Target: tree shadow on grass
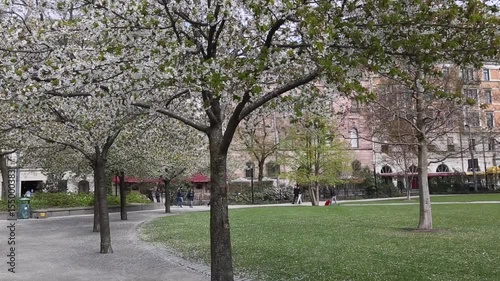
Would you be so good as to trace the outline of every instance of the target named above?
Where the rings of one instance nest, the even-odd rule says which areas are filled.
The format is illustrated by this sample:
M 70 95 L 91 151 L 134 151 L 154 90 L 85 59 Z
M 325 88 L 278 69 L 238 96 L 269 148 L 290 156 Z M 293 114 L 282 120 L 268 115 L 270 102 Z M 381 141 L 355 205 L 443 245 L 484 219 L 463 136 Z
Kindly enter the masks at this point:
M 434 228 L 430 230 L 422 230 L 415 228 L 395 228 L 396 230 L 404 232 L 413 233 L 439 233 L 448 232 L 448 230 L 446 229 L 438 229 Z

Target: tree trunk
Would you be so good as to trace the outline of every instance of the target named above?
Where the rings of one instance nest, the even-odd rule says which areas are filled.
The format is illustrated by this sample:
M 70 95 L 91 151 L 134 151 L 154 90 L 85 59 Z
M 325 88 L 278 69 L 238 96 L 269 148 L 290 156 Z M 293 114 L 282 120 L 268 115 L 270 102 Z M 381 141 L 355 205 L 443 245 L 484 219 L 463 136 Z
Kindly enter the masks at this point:
M 1 156 L 0 157 L 0 171 L 2 175 L 2 188 L 1 197 L 4 202 L 6 202 L 7 198 L 8 182 L 8 174 L 7 159 L 7 155 L 3 155 Z
M 227 175 L 226 170 L 227 153 L 225 149 L 221 153 L 222 134 L 220 130 L 214 130 L 209 134 L 211 183 L 210 216 L 210 230 L 211 252 L 211 281 L 233 281 L 232 249 L 231 248 L 230 229 L 228 211 L 228 204 L 226 182 Z
M 125 179 L 125 178 L 123 170 L 121 173 L 120 171 L 120 208 L 121 220 L 127 220 L 126 201 Z
M 264 163 L 265 159 L 263 157 L 258 163 L 258 168 L 259 172 L 258 177 L 258 187 L 262 189 L 263 185 L 262 186 L 264 171 Z
M 316 183 L 312 184 L 314 185 L 310 185 L 309 191 L 310 191 L 309 193 L 311 197 L 311 202 L 312 206 L 318 206 L 319 204 L 319 197 L 317 197 L 317 194 L 319 194 L 318 189 L 318 187 Z
M 111 239 L 109 217 L 108 209 L 107 194 L 105 182 L 105 165 L 106 161 L 101 155 L 97 155 L 95 163 L 95 172 L 96 178 L 94 179 L 96 183 L 98 197 L 99 207 L 99 212 L 100 236 L 101 240 L 100 247 L 100 253 L 113 253 L 111 245 Z
M 166 179 L 164 182 L 165 198 L 165 204 L 164 202 L 165 209 L 165 213 L 171 213 L 170 206 L 170 194 L 169 189 L 170 179 Z
M 418 130 L 417 134 L 418 146 L 418 171 L 420 211 L 420 218 L 418 228 L 420 230 L 432 230 L 432 217 L 430 196 L 429 192 L 427 168 L 428 166 L 428 154 L 426 130 L 426 125 L 425 121 L 426 117 L 425 110 L 427 109 L 425 105 L 423 88 L 420 82 L 422 78 L 422 74 L 420 74 L 417 81 L 416 105 L 417 115 L 416 123 Z
M 420 219 L 418 229 L 421 230 L 432 230 L 432 219 L 431 204 L 428 183 L 427 167 L 428 163 L 427 156 L 427 146 L 425 140 L 421 141 L 419 139 L 418 156 L 418 172 L 419 188 L 420 210 Z
M 97 174 L 95 168 L 94 170 L 94 215 L 93 228 L 93 232 L 100 232 L 99 215 L 99 198 L 98 193 Z

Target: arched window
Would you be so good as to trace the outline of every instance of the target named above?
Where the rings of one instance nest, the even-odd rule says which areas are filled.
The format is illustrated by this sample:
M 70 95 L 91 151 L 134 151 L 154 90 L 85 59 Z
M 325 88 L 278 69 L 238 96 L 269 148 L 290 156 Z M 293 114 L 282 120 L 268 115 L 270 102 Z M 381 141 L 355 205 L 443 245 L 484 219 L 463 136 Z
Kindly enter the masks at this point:
M 392 170 L 390 166 L 384 165 L 386 166 L 383 166 L 381 170 L 381 174 L 392 173 Z
M 417 172 L 417 166 L 413 165 L 412 165 L 408 168 L 408 172 L 415 173 Z
M 350 132 L 351 146 L 353 148 L 359 148 L 359 139 L 358 130 L 356 128 L 352 128 Z
M 89 182 L 86 180 L 82 180 L 80 181 L 79 181 L 77 185 L 78 185 L 78 192 L 81 193 L 89 193 Z
M 449 172 L 449 170 L 448 166 L 444 164 L 441 164 L 437 167 L 436 172 Z

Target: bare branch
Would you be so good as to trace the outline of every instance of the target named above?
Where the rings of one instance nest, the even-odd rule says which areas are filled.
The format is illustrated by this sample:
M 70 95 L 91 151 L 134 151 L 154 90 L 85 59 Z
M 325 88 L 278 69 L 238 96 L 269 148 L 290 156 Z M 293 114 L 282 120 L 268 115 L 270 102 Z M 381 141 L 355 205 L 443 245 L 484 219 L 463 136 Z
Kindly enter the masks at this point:
M 264 95 L 259 99 L 254 102 L 249 104 L 245 109 L 243 109 L 239 116 L 240 121 L 243 119 L 256 109 L 263 105 L 269 101 L 291 90 L 306 84 L 312 81 L 318 77 L 320 73 L 319 68 L 309 74 L 293 81 L 279 88 Z
M 167 116 L 175 119 L 204 133 L 208 133 L 208 127 L 204 125 L 198 124 L 184 117 L 169 111 L 167 110 L 159 109 L 155 111 L 157 112 Z M 146 109 L 150 109 L 151 107 L 152 106 L 141 102 L 136 102 L 131 105 Z

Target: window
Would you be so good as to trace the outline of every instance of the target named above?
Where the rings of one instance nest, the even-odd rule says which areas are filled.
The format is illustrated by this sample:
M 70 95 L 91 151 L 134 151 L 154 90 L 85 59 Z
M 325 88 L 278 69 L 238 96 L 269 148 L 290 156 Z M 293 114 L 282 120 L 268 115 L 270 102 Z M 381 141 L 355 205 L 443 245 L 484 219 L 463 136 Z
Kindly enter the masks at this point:
M 470 126 L 479 127 L 480 125 L 480 116 L 479 112 L 475 111 L 471 111 L 473 112 L 467 112 L 466 115 L 466 124 L 468 124 Z
M 471 140 L 470 138 L 470 148 L 472 151 L 476 151 L 476 141 L 473 137 Z
M 491 89 L 485 89 L 484 92 L 485 100 L 485 104 L 492 104 L 492 102 Z
M 447 142 L 447 151 L 454 152 L 452 151 L 456 151 L 455 150 L 454 138 L 452 137 L 448 137 Z
M 441 164 L 437 167 L 436 172 L 449 172 L 449 170 L 448 166 L 444 164 Z
M 476 89 L 465 89 L 464 92 L 465 97 L 472 99 L 474 99 L 476 102 L 478 99 L 478 90 Z
M 267 172 L 267 176 L 271 178 L 275 178 L 278 177 L 280 169 L 280 168 L 279 164 L 275 164 L 277 163 L 271 161 L 271 162 L 266 163 Z
M 359 148 L 359 137 L 358 132 L 356 128 L 352 128 L 350 132 L 351 143 L 351 147 L 354 148 Z
M 492 112 L 486 112 L 486 124 L 488 128 L 493 128 L 494 126 L 494 113 Z
M 488 150 L 490 151 L 494 151 L 495 149 L 495 145 L 496 141 L 495 139 L 490 137 L 488 141 Z
M 467 81 L 472 81 L 474 77 L 474 72 L 473 68 L 466 68 L 462 69 L 462 80 Z
M 381 147 L 381 152 L 384 153 L 388 153 L 389 151 L 389 145 L 387 144 L 382 144 Z
M 443 66 L 442 71 L 443 77 L 446 77 L 444 78 L 448 77 L 450 72 L 449 67 L 445 66 Z
M 473 170 L 477 171 L 481 171 L 480 170 L 478 163 L 478 159 L 476 158 L 472 159 L 468 159 L 468 171 L 473 171 Z
M 490 74 L 489 69 L 483 69 L 483 81 L 490 81 Z
M 415 173 L 419 170 L 418 169 L 415 165 L 411 165 L 408 169 L 408 172 Z
M 383 166 L 381 170 L 381 174 L 392 173 L 392 170 L 390 166 L 384 165 L 386 166 Z
M 428 144 L 428 151 L 431 152 L 436 152 L 437 150 L 437 146 L 434 144 Z

